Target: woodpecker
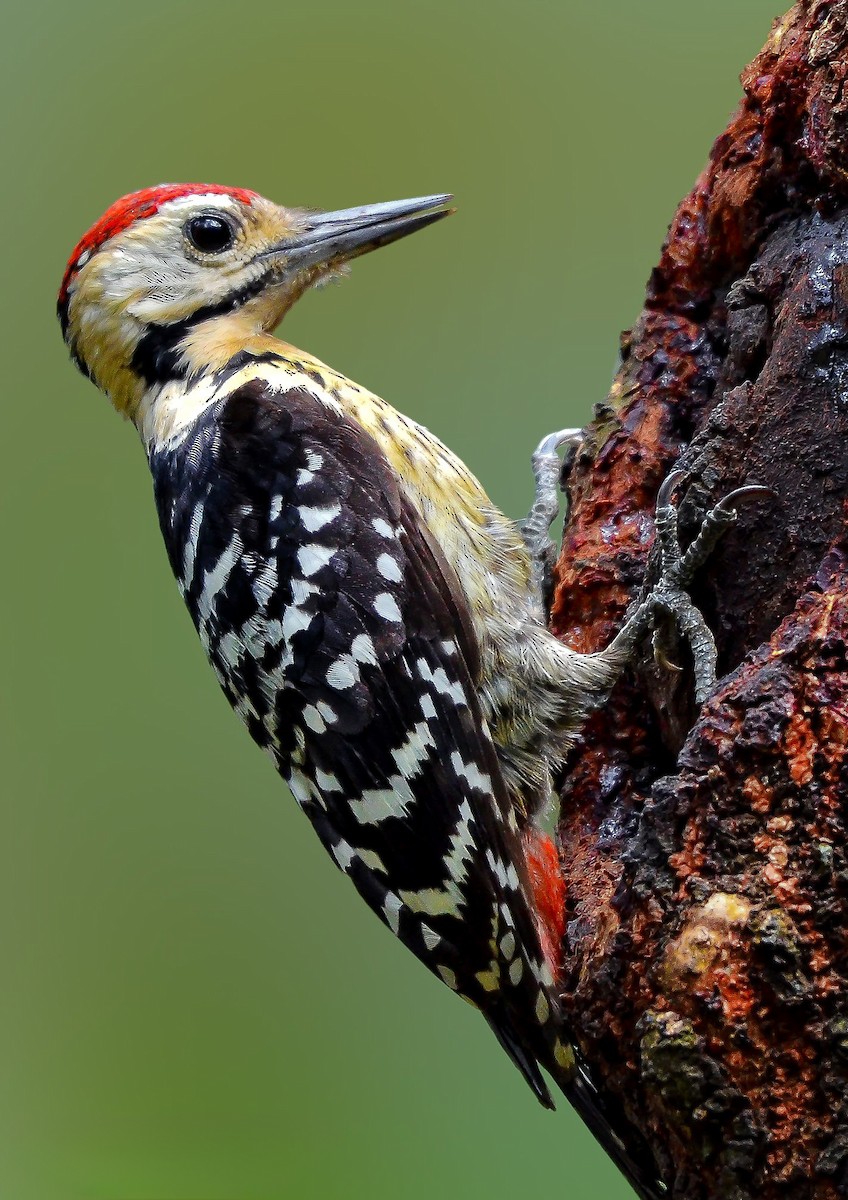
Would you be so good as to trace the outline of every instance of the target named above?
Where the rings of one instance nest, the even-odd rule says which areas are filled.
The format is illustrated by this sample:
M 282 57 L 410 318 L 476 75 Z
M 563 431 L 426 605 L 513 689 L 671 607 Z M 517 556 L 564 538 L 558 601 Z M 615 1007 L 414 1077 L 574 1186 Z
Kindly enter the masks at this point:
M 378 916 L 433 973 L 478 1008 L 543 1105 L 554 1106 L 540 1067 L 548 1070 L 628 1177 L 648 1196 L 662 1194 L 651 1165 L 621 1143 L 571 1044 L 557 989 L 564 902 L 556 845 L 541 829 L 555 773 L 589 712 L 600 705 L 658 616 L 673 615 L 692 645 L 701 696 L 711 684 L 715 644 L 684 592 L 698 559 L 735 515 L 728 499 L 709 514 L 695 549 L 680 556 L 668 483 L 657 513 L 663 560 L 659 580 L 602 653 L 578 654 L 547 631 L 542 593 L 564 433 L 545 438 L 533 459 L 537 495 L 528 519 L 515 523 L 498 510 L 466 466 L 426 429 L 315 358 L 271 336 L 286 312 L 308 288 L 342 272 L 352 259 L 441 219 L 452 211 L 447 194 L 325 213 L 279 206 L 251 191 L 202 183 L 156 186 L 118 199 L 83 237 L 72 253 L 59 291 L 58 312 L 65 339 L 78 366 L 136 426 L 148 458 L 159 520 L 173 572 L 220 685 L 252 737 L 269 755 L 331 856 Z

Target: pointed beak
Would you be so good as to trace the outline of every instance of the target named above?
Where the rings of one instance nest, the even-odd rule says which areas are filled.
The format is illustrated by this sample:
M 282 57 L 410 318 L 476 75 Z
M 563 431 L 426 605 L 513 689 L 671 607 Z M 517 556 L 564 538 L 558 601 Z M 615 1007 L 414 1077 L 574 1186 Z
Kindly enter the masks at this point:
M 278 257 L 285 270 L 299 270 L 317 267 L 331 268 L 408 235 L 454 212 L 449 206 L 452 195 L 443 194 L 329 212 L 305 214 L 303 228 L 262 255 L 263 258 Z

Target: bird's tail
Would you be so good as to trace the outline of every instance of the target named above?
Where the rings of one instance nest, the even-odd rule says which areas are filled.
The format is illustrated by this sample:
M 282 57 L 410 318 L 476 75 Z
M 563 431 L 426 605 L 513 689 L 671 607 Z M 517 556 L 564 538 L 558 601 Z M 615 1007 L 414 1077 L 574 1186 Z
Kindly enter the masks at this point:
M 667 1200 L 669 1192 L 666 1186 L 659 1178 L 654 1158 L 647 1143 L 632 1126 L 628 1126 L 626 1140 L 616 1131 L 623 1126 L 623 1115 L 613 1111 L 613 1106 L 600 1095 L 584 1066 L 569 1043 L 558 1037 L 553 1049 L 556 1067 L 552 1072 L 560 1089 L 607 1154 L 611 1158 L 642 1200 Z
M 522 1074 L 536 1097 L 544 1107 L 554 1111 L 556 1107 L 534 1053 L 528 1050 L 514 1029 L 508 1017 L 503 1012 L 496 1015 L 486 1014 L 489 1024 L 499 1043 Z
M 500 1044 L 520 1071 L 540 1103 L 546 1108 L 555 1109 L 555 1104 L 539 1064 L 539 1058 L 550 1072 L 562 1092 L 606 1153 L 617 1166 L 641 1200 L 667 1200 L 668 1190 L 659 1179 L 653 1156 L 648 1145 L 635 1129 L 629 1125 L 626 1140 L 616 1131 L 624 1126 L 624 1117 L 596 1089 L 586 1068 L 567 1039 L 555 1033 L 544 1048 L 529 1049 L 525 1039 L 519 1037 L 508 1010 L 501 1008 L 485 1015 Z

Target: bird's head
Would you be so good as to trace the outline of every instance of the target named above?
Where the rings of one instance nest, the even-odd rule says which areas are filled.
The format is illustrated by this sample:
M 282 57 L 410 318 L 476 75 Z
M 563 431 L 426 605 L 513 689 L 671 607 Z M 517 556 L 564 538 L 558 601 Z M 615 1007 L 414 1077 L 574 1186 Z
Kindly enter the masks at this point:
M 82 238 L 71 255 L 59 292 L 58 311 L 65 338 L 80 368 L 109 396 L 118 410 L 133 418 L 146 391 L 162 383 L 219 369 L 240 349 L 250 349 L 251 340 L 272 330 L 305 289 L 341 271 L 349 260 L 447 216 L 449 196 L 441 195 L 325 213 L 281 207 L 251 191 L 200 184 L 163 185 L 136 192 L 117 200 Z

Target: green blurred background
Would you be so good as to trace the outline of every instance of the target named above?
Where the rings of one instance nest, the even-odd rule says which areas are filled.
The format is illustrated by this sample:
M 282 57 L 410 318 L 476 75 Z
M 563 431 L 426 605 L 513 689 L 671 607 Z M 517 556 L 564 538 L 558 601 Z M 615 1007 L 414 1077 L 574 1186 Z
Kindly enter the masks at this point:
M 529 449 L 550 428 L 584 421 L 612 375 L 619 330 L 633 321 L 668 222 L 739 96 L 738 72 L 764 41 L 778 0 L 531 0 L 283 3 L 110 5 L 82 0 L 70 6 L 30 3 L 5 10 L 0 85 L 6 121 L 2 432 L 2 834 L 0 838 L 0 1197 L 4 1200 L 274 1200 L 284 1197 L 390 1200 L 547 1195 L 625 1199 L 630 1193 L 570 1112 L 543 1113 L 480 1019 L 425 972 L 375 920 L 326 858 L 271 768 L 233 718 L 205 662 L 166 565 L 137 437 L 69 363 L 52 310 L 70 248 L 118 194 L 162 180 L 202 180 L 249 186 L 285 203 L 335 207 L 445 190 L 456 192 L 459 216 L 358 264 L 350 280 L 305 299 L 286 322 L 287 336 L 428 424 L 470 463 L 505 509 L 519 515 L 530 499 Z

